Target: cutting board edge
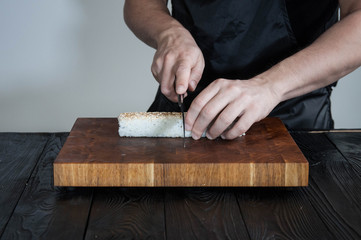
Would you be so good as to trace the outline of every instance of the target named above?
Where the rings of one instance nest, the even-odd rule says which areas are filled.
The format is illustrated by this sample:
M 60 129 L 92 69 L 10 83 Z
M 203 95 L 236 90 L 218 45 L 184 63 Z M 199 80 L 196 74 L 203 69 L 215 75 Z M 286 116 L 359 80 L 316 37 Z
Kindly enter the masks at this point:
M 204 163 L 173 164 L 155 163 L 138 163 L 130 164 L 114 163 L 110 164 L 98 163 L 58 163 L 54 162 L 54 185 L 66 187 L 295 187 L 308 186 L 309 167 L 308 162 L 302 163 L 265 163 L 261 164 L 241 163 L 212 163 L 208 164 Z M 88 176 L 98 176 L 96 178 Z M 242 172 L 247 174 L 240 175 Z M 103 176 L 112 176 L 111 178 Z

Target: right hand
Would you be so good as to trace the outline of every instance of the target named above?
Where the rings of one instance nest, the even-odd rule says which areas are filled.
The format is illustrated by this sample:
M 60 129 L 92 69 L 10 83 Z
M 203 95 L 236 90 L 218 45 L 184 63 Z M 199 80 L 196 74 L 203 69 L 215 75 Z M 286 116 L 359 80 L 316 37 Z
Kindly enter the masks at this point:
M 169 29 L 162 33 L 158 42 L 151 69 L 153 75 L 159 83 L 161 87 L 161 92 L 170 100 L 177 103 L 177 94 L 186 94 L 187 90 L 194 91 L 200 80 L 204 69 L 204 58 L 202 53 L 192 36 L 186 29 L 179 27 L 175 29 Z M 174 82 L 176 78 L 176 84 Z

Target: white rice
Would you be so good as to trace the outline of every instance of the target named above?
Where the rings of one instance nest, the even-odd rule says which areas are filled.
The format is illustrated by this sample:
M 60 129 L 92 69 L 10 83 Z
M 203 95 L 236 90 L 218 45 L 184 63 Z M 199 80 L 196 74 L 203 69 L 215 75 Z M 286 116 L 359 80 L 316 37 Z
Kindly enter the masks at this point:
M 183 137 L 183 122 L 181 113 L 175 112 L 135 112 L 131 113 L 121 113 L 118 118 L 119 126 L 119 135 L 122 137 Z M 191 137 L 191 131 L 185 131 L 185 137 Z

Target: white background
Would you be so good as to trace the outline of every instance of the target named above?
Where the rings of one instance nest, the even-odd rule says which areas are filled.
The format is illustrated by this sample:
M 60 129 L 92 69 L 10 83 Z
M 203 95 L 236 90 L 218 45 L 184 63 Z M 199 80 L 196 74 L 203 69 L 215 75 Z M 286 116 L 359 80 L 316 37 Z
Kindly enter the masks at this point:
M 150 72 L 150 65 L 155 51 L 139 41 L 126 26 L 123 19 L 123 1 L 115 0 L 100 1 L 92 0 L 39 0 L 35 1 L 5 0 L 0 2 L 0 131 L 35 132 L 69 131 L 77 117 L 116 117 L 119 113 L 129 111 L 146 111 L 155 96 L 157 85 Z M 360 94 L 361 84 L 361 68 L 339 81 L 332 95 L 332 109 L 336 128 L 361 128 Z

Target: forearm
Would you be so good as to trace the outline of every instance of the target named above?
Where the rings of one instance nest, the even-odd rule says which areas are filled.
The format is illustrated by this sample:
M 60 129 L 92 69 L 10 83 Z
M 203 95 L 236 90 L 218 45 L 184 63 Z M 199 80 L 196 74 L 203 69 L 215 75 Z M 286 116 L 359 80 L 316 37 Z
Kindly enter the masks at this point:
M 159 43 L 163 37 L 167 34 L 177 34 L 179 29 L 185 30 L 182 25 L 171 16 L 167 7 L 167 0 L 126 0 L 124 7 L 124 17 L 125 21 L 128 26 L 138 38 L 153 48 L 157 49 Z
M 189 31 L 184 28 L 177 20 L 170 16 L 169 12 L 166 6 L 166 0 L 126 0 L 124 7 L 124 17 L 127 24 L 137 37 L 149 45 L 157 50 L 153 59 L 151 70 L 155 79 L 159 82 L 161 91 L 166 97 L 172 101 L 176 102 L 178 98 L 177 94 L 186 94 L 187 90 L 194 91 L 202 75 L 204 67 L 204 59 L 201 51 Z
M 354 11 L 331 28 L 316 40 L 313 44 L 281 62 L 257 77 L 266 81 L 281 101 L 305 94 L 314 90 L 328 85 L 336 81 L 347 74 L 351 72 L 361 65 L 361 11 Z

